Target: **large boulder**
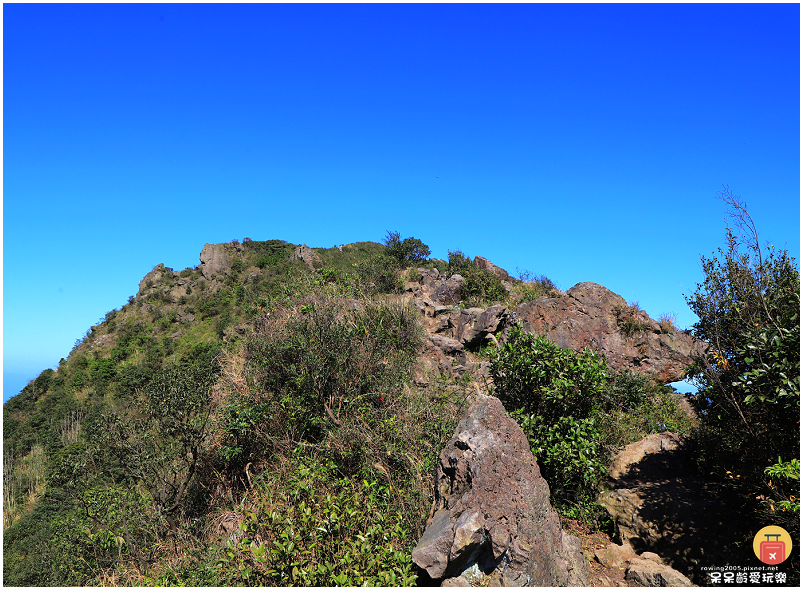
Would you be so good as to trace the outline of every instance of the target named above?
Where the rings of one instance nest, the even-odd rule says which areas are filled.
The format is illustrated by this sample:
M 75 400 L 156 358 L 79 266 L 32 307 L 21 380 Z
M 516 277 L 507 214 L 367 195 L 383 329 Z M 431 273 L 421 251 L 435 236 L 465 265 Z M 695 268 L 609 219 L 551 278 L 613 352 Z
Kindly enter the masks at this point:
M 227 275 L 231 269 L 228 253 L 226 249 L 226 244 L 210 244 L 206 243 L 203 248 L 200 255 L 201 266 L 200 264 L 201 271 L 204 277 L 209 280 L 216 275 Z
M 498 398 L 479 394 L 459 424 L 451 440 L 441 453 L 437 471 L 434 511 L 422 538 L 412 553 L 414 563 L 443 586 L 495 585 L 514 586 L 584 586 L 588 584 L 588 567 L 581 550 L 580 540 L 563 532 L 559 519 L 549 501 L 549 487 L 541 475 L 525 436 L 519 427 L 507 414 Z
M 619 452 L 610 465 L 607 488 L 599 494 L 598 500 L 615 520 L 623 545 L 637 552 L 653 552 L 663 557 L 667 564 L 699 582 L 706 577 L 697 564 L 723 562 L 725 546 L 709 540 L 724 539 L 728 531 L 730 514 L 728 506 L 736 504 L 720 498 L 720 491 L 712 480 L 706 480 L 697 473 L 689 450 L 683 445 L 681 436 L 668 432 L 651 435 L 628 445 Z M 648 564 L 625 562 L 634 566 L 627 577 L 640 584 L 683 585 L 685 579 Z
M 496 276 L 505 282 L 509 279 L 509 275 L 507 271 L 495 265 L 487 259 L 481 256 L 476 256 L 474 261 L 479 268 L 487 270 L 491 272 Z
M 517 321 L 521 321 L 525 330 L 545 336 L 559 346 L 576 350 L 588 347 L 606 354 L 611 367 L 618 370 L 626 369 L 649 374 L 662 383 L 681 381 L 685 376 L 687 367 L 704 352 L 707 345 L 685 332 L 663 329 L 643 311 L 636 311 L 636 321 L 641 329 L 627 334 L 620 325 L 619 315 L 628 311 L 629 307 L 623 298 L 600 284 L 585 282 L 576 285 L 559 297 L 543 297 L 520 305 L 516 311 Z

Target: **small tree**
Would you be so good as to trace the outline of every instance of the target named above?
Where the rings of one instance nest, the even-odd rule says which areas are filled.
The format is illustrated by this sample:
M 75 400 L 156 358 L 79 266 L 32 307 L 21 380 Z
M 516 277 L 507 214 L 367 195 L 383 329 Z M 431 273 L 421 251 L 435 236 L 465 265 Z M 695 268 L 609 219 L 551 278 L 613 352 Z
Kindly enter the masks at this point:
M 421 262 L 427 259 L 430 254 L 430 248 L 417 238 L 407 238 L 401 241 L 399 232 L 388 231 L 384 241 L 386 248 L 386 254 L 397 260 L 400 265 L 406 265 Z
M 719 196 L 732 208 L 730 213 L 739 232 L 727 227 L 727 250 L 720 249 L 718 259 L 701 258 L 706 279 L 686 301 L 699 318 L 693 329 L 693 334 L 709 343 L 709 350 L 694 369 L 692 376 L 699 389 L 694 401 L 702 420 L 701 441 L 701 457 L 709 471 L 723 472 L 729 470 L 755 485 L 763 483 L 765 492 L 780 494 L 779 481 L 767 486 L 765 468 L 778 463 L 781 457 L 800 457 L 800 354 L 800 276 L 789 253 L 768 246 L 766 256 L 761 247 L 755 225 L 744 203 L 726 189 Z

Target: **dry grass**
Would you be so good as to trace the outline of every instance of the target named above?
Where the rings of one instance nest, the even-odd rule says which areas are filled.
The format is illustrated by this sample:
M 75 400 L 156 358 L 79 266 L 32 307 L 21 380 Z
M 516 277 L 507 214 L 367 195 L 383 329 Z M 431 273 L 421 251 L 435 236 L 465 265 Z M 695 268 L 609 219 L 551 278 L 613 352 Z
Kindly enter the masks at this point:
M 662 314 L 659 318 L 658 323 L 662 332 L 669 334 L 675 334 L 678 330 L 676 322 L 676 317 L 674 313 L 668 313 Z

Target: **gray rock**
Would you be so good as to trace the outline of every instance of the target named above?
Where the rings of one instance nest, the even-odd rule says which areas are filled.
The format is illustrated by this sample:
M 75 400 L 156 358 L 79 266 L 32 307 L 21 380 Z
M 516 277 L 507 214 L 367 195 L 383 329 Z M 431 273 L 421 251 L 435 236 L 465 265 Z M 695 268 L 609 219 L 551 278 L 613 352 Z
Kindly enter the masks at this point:
M 461 289 L 463 282 L 463 278 L 459 275 L 454 275 L 446 280 L 437 279 L 432 286 L 433 288 L 430 297 L 433 301 L 445 305 L 456 305 L 461 302 L 462 297 L 461 293 Z M 423 282 L 424 286 L 427 283 Z
M 492 585 L 573 586 L 588 584 L 588 567 L 580 549 L 580 540 L 563 534 L 558 517 L 549 502 L 549 490 L 530 451 L 528 442 L 518 425 L 506 413 L 500 401 L 492 396 L 478 395 L 459 425 L 451 440 L 441 453 L 438 465 L 434 515 L 412 557 L 415 563 L 443 585 L 463 585 L 479 573 L 491 576 Z
M 163 263 L 159 263 L 148 273 L 144 277 L 139 284 L 138 296 L 142 294 L 146 291 L 154 286 L 166 277 L 172 278 L 174 274 L 172 269 L 167 267 Z
M 629 580 L 646 587 L 689 587 L 693 586 L 691 580 L 676 570 L 655 560 L 640 558 L 634 558 L 629 560 L 629 564 L 626 570 L 625 579 Z
M 226 244 L 207 244 L 203 248 L 200 255 L 201 267 L 201 272 L 206 279 L 210 279 L 216 275 L 227 275 L 231 269 L 228 254 L 225 248 Z
M 412 559 L 419 567 L 427 571 L 432 578 L 437 579 L 442 577 L 448 565 L 450 550 L 453 544 L 454 534 L 454 523 L 450 517 L 451 515 L 449 510 L 444 509 L 437 512 L 427 527 L 421 539 L 412 553 Z
M 323 262 L 315 252 L 305 244 L 303 244 L 297 248 L 290 258 L 290 260 L 300 260 L 303 262 L 312 270 L 323 266 Z

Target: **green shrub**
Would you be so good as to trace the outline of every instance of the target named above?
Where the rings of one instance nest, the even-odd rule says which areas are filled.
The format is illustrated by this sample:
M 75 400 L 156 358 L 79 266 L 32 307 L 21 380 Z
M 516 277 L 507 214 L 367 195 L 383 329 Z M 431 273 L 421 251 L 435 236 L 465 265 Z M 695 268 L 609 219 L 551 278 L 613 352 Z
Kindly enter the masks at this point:
M 461 296 L 467 305 L 482 305 L 505 301 L 508 297 L 508 292 L 502 284 L 501 279 L 487 269 L 479 268 L 476 263 L 457 249 L 456 251 L 449 251 L 448 275 L 460 274 L 464 279 L 461 288 Z
M 294 586 L 411 586 L 416 580 L 411 559 L 413 540 L 408 524 L 400 513 L 392 509 L 393 491 L 371 479 L 340 480 L 334 476 L 335 468 L 297 452 L 294 458 L 298 466 L 282 481 L 269 478 L 259 485 L 260 497 L 266 501 L 249 510 L 242 525 L 243 536 L 235 543 L 230 543 L 221 561 L 229 576 L 226 584 Z
M 411 310 L 396 304 L 366 304 L 363 309 L 345 310 L 340 303 L 322 300 L 298 304 L 301 314 L 295 315 L 289 310 L 271 312 L 272 316 L 245 345 L 245 355 L 255 383 L 249 391 L 232 399 L 225 411 L 226 443 L 222 451 L 228 460 L 253 461 L 274 449 L 281 442 L 318 441 L 330 428 L 340 428 L 353 421 L 360 421 L 362 416 L 398 387 L 408 372 L 421 342 L 416 316 Z
M 402 289 L 402 282 L 399 275 L 399 268 L 397 260 L 383 254 L 379 254 L 371 256 L 362 262 L 353 264 L 359 286 L 363 293 L 367 294 L 390 293 L 400 293 Z
M 589 499 L 601 480 L 607 458 L 604 453 L 602 432 L 597 426 L 607 372 L 605 359 L 588 350 L 577 353 L 557 346 L 545 338 L 515 328 L 510 331 L 506 344 L 492 355 L 491 372 L 498 396 L 519 422 L 531 442 L 543 475 L 550 485 L 555 504 Z
M 554 297 L 560 295 L 560 292 L 553 281 L 544 275 L 534 275 L 528 271 L 518 271 L 519 277 L 521 282 L 514 285 L 513 292 L 518 298 L 518 303 L 523 303 L 534 300 L 540 297 Z
M 617 324 L 623 334 L 630 337 L 649 329 L 649 324 L 645 322 L 643 313 L 639 306 L 638 302 L 634 302 L 622 307 L 615 308 L 613 312 L 616 318 Z
M 430 248 L 418 239 L 413 237 L 405 239 L 401 241 L 399 232 L 393 232 L 389 231 L 384 239 L 384 244 L 386 248 L 385 252 L 389 257 L 394 258 L 401 267 L 424 261 L 430 254 Z

